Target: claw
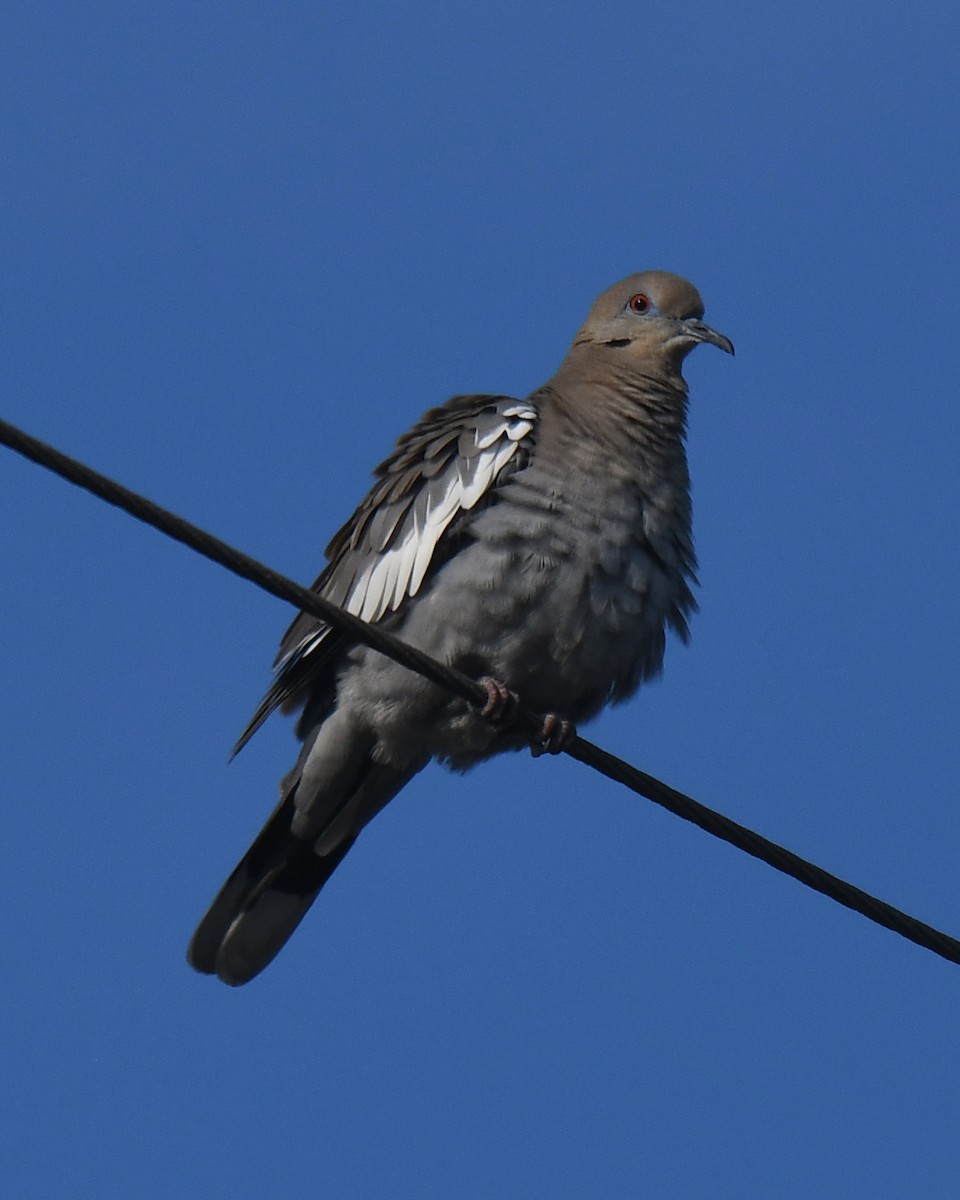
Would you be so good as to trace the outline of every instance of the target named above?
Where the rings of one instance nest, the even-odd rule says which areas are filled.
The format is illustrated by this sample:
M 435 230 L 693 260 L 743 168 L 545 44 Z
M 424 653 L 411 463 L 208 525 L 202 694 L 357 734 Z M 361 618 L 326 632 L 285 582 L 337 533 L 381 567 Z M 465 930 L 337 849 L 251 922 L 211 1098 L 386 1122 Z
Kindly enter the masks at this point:
M 531 752 L 534 757 L 538 757 L 545 753 L 558 754 L 569 748 L 577 734 L 575 725 L 570 721 L 560 717 L 554 713 L 548 713 L 544 717 L 540 731 L 531 744 Z
M 501 722 L 518 703 L 518 697 L 501 681 L 485 675 L 479 681 L 487 693 L 487 702 L 480 711 L 480 715 L 494 722 Z

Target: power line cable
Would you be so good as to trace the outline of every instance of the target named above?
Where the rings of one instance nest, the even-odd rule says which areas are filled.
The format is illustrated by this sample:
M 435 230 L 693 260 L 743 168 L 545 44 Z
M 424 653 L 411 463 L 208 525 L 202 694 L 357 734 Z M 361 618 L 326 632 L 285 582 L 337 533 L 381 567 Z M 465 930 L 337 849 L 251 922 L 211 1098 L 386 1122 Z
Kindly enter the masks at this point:
M 383 630 L 356 617 L 180 517 L 0 419 L 0 442 L 23 456 L 124 511 L 284 601 L 344 631 L 354 638 L 479 707 L 488 702 L 488 693 L 480 683 L 439 662 Z M 602 774 L 835 901 L 948 960 L 960 964 L 960 942 L 845 881 L 636 768 L 577 735 L 564 752 Z M 519 706 L 510 716 L 532 730 L 540 729 L 543 718 Z

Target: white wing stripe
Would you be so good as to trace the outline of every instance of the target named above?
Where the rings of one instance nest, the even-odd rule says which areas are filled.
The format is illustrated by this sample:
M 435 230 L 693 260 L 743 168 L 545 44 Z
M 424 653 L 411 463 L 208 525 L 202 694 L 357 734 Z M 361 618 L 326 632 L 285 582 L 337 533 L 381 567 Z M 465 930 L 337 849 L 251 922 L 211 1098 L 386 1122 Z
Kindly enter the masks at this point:
M 458 454 L 435 477 L 422 479 L 420 493 L 396 526 L 389 516 L 377 514 L 371 527 L 372 543 L 380 552 L 358 571 L 343 602 L 346 610 L 366 621 L 377 621 L 388 611 L 396 611 L 407 597 L 417 595 L 442 536 L 459 511 L 470 510 L 491 487 L 495 478 L 516 452 L 520 442 L 531 432 L 539 414 L 528 404 L 519 401 L 495 413 L 478 413 L 457 440 Z M 324 626 L 310 633 L 276 665 L 280 674 L 294 662 L 313 652 L 330 633 L 329 627 Z M 389 549 L 381 549 L 389 537 L 400 534 L 400 541 Z M 439 446 L 429 448 L 440 454 Z
M 359 572 L 348 595 L 346 608 L 363 619 L 376 622 L 387 610 L 396 610 L 407 597 L 417 595 L 440 539 L 458 512 L 471 509 L 489 489 L 498 474 L 514 454 L 520 441 L 532 430 L 537 413 L 527 404 L 515 404 L 495 415 L 479 414 L 471 428 L 463 431 L 458 443 L 459 454 L 439 475 L 421 484 L 422 490 L 401 525 L 402 541 L 382 553 Z

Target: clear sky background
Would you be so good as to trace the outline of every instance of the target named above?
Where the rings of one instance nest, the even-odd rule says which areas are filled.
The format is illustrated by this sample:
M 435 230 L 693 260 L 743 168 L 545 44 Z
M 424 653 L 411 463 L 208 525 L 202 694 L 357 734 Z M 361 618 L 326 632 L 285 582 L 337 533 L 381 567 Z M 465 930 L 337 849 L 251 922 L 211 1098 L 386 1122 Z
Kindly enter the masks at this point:
M 3 215 L 0 231 L 0 414 L 308 583 L 328 538 L 365 492 L 371 468 L 423 410 L 462 390 L 526 394 L 551 374 L 595 295 L 628 272 L 655 266 L 690 276 L 738 357 L 701 348 L 690 361 L 690 450 L 702 586 L 691 646 L 670 645 L 665 679 L 588 729 L 603 746 L 938 927 L 960 934 L 958 383 L 959 9 L 950 3 L 526 4 L 125 3 L 9 5 L 0 19 Z M 954 1199 L 960 1192 L 960 971 L 564 759 L 504 758 L 460 779 L 431 767 L 366 832 L 286 950 L 262 978 L 236 992 L 190 971 L 183 954 L 196 921 L 268 812 L 296 748 L 289 723 L 276 718 L 229 768 L 226 754 L 266 686 L 275 645 L 291 614 L 278 602 L 6 451 L 0 451 L 1 816 L 0 1187 L 7 1197 L 549 1197 Z

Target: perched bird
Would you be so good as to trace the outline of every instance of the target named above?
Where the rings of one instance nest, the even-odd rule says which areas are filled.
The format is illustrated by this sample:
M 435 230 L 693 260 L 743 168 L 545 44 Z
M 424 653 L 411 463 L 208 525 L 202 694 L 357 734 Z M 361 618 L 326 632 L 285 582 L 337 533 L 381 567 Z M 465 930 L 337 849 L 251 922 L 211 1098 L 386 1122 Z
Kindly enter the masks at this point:
M 530 739 L 503 717 L 515 693 L 528 709 L 548 714 L 534 749 L 558 751 L 572 735 L 572 722 L 590 719 L 607 703 L 622 701 L 661 670 L 667 627 L 686 641 L 695 571 L 685 434 L 688 390 L 680 372 L 685 356 L 700 342 L 734 353 L 730 340 L 704 323 L 701 297 L 688 281 L 663 271 L 631 275 L 599 296 L 554 377 L 524 400 L 497 395 L 460 395 L 426 413 L 375 471 L 375 485 L 326 550 L 328 565 L 313 587 L 324 597 L 485 683 L 490 699 L 483 713 L 307 614 L 298 615 L 282 640 L 271 687 L 236 745 L 239 750 L 273 710 L 302 711 L 296 728 L 303 745 L 296 764 L 280 783 L 280 803 L 203 918 L 189 946 L 189 963 L 231 985 L 244 984 L 264 969 L 287 941 L 364 826 L 433 758 L 459 771 Z

